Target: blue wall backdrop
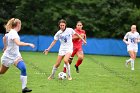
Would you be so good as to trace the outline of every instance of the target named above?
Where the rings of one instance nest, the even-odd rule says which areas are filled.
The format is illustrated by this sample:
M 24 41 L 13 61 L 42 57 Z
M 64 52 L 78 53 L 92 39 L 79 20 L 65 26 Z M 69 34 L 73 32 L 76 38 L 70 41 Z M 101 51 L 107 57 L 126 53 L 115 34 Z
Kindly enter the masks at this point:
M 128 55 L 125 43 L 121 40 L 113 39 L 106 39 L 102 38 L 104 39 L 94 38 L 88 38 L 87 40 L 87 44 L 83 46 L 84 53 L 89 54 L 93 54 L 110 55 L 115 55 L 124 56 L 128 56 Z M 20 47 L 20 50 L 23 51 L 43 51 L 50 45 L 53 40 L 53 36 L 44 36 L 38 35 L 40 36 L 26 35 L 20 35 L 21 41 L 26 42 L 32 43 L 35 44 L 36 47 L 33 50 L 31 47 L 25 46 Z M 54 47 L 49 51 L 51 52 L 58 52 L 60 44 L 60 43 L 58 40 Z M 3 36 L 1 33 L 0 38 L 0 50 L 4 49 L 3 48 L 3 44 L 2 40 Z M 140 50 L 138 52 L 138 56 L 140 56 Z M 140 49 L 140 45 L 139 44 L 139 49 Z

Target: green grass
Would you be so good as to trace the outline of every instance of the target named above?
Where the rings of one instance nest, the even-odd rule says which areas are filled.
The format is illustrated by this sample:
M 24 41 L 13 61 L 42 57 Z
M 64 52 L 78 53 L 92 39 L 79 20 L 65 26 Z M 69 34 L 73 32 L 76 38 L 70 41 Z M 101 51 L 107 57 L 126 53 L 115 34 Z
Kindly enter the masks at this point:
M 32 89 L 33 89 L 32 93 L 140 93 L 140 58 L 137 58 L 135 62 L 135 70 L 131 72 L 130 67 L 126 68 L 124 65 L 125 60 L 129 58 L 127 57 L 108 56 L 92 55 L 85 55 L 85 57 L 84 61 L 80 67 L 80 73 L 76 73 L 75 71 L 74 64 L 77 58 L 76 56 L 71 66 L 71 72 L 73 79 L 72 81 L 64 80 L 58 80 L 57 76 L 60 71 L 62 71 L 63 65 L 63 61 L 61 64 L 59 68 L 56 73 L 55 79 L 49 81 L 47 78 L 50 74 L 52 69 L 52 67 L 56 61 L 57 55 L 57 53 L 49 53 L 47 56 L 40 52 L 22 52 L 22 55 L 27 67 L 28 79 L 28 84 L 27 86 Z M 20 72 L 16 67 L 12 66 L 10 68 L 4 75 L 0 76 L 0 93 L 21 93 L 21 83 L 19 78 Z M 0 53 L 0 57 L 2 55 L 1 51 Z

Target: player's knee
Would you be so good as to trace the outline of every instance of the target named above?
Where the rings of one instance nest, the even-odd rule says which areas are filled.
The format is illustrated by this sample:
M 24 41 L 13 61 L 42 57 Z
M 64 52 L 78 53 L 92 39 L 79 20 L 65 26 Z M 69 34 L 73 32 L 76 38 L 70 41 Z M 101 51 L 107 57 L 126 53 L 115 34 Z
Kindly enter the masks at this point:
M 26 67 L 23 61 L 21 61 L 17 64 L 17 68 L 21 71 L 21 75 L 26 76 Z
M 135 60 L 137 58 L 135 57 L 132 59 Z
M 131 57 L 134 61 L 136 57 L 133 55 Z
M 84 57 L 83 56 L 79 56 L 78 58 L 79 60 L 83 60 Z
M 69 60 L 64 60 L 64 63 L 67 64 L 69 63 Z

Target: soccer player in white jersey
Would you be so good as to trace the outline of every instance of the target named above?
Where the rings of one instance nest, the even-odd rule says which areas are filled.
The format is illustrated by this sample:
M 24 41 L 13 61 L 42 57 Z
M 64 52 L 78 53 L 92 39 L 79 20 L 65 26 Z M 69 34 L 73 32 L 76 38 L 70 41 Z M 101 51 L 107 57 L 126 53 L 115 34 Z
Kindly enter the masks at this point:
M 26 67 L 24 62 L 19 51 L 19 46 L 29 46 L 33 48 L 35 47 L 34 44 L 22 42 L 20 40 L 20 36 L 19 38 L 18 32 L 20 31 L 21 27 L 21 21 L 19 19 L 13 18 L 9 20 L 5 27 L 7 31 L 8 29 L 9 33 L 8 33 L 3 37 L 4 49 L 5 47 L 4 52 L 1 58 L 0 74 L 0 75 L 5 73 L 13 63 L 21 72 L 20 78 L 22 83 L 22 93 L 31 92 L 32 90 L 27 88 L 26 86 L 27 82 L 27 78 Z
M 70 71 L 70 66 L 68 61 L 73 51 L 72 35 L 75 34 L 80 38 L 82 39 L 85 44 L 87 42 L 78 34 L 71 28 L 66 28 L 66 21 L 62 19 L 58 22 L 58 23 L 60 30 L 55 34 L 54 39 L 50 45 L 47 49 L 45 49 L 44 53 L 47 54 L 49 50 L 53 47 L 57 40 L 59 39 L 59 40 L 61 44 L 60 46 L 58 55 L 57 60 L 53 67 L 52 72 L 50 76 L 47 78 L 50 80 L 54 78 L 54 75 L 62 60 L 64 57 L 64 62 L 66 65 L 66 67 L 68 75 L 68 80 L 72 80 L 71 74 Z
M 126 60 L 126 61 L 125 65 L 128 66 L 128 63 L 131 63 L 131 70 L 134 70 L 134 61 L 135 61 L 138 50 L 139 35 L 139 33 L 137 32 L 136 25 L 132 25 L 131 27 L 131 31 L 126 33 L 126 35 L 124 37 L 123 41 L 126 43 L 127 47 L 127 51 L 129 52 L 130 58 L 131 59 Z

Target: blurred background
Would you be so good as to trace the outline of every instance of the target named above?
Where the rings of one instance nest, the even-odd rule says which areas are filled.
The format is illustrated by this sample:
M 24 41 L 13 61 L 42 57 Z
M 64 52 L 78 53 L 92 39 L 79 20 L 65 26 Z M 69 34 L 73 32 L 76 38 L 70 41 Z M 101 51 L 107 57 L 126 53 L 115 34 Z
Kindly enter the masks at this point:
M 22 22 L 22 28 L 20 32 L 19 32 L 21 39 L 21 41 L 34 43 L 37 46 L 33 49 L 29 47 L 20 47 L 20 50 L 27 51 L 44 51 L 49 45 L 52 42 L 54 34 L 58 31 L 58 21 L 61 19 L 65 19 L 67 22 L 67 26 L 73 28 L 75 28 L 76 22 L 80 20 L 81 21 L 83 22 L 84 28 L 82 28 L 86 31 L 87 37 L 87 44 L 88 45 L 84 46 L 83 45 L 84 53 L 89 54 L 115 55 L 128 56 L 128 54 L 126 50 L 126 45 L 122 40 L 126 32 L 130 31 L 130 28 L 132 24 L 138 25 L 137 26 L 138 31 L 140 27 L 140 1 L 138 0 L 2 0 L 0 3 L 0 50 L 4 49 L 3 48 L 2 38 L 5 32 L 5 30 L 4 26 L 10 18 L 14 17 L 15 18 L 19 18 Z M 56 42 L 58 43 L 51 49 L 51 52 L 58 52 L 60 42 Z M 140 51 L 139 49 L 138 56 L 140 56 Z M 140 44 L 139 47 L 140 49 Z
M 113 38 L 122 39 L 126 32 L 130 30 L 130 26 L 133 24 L 136 24 L 138 30 L 140 27 L 140 1 L 138 0 L 1 0 L 0 5 L 0 33 L 4 33 L 6 31 L 3 27 L 9 19 L 13 17 L 18 18 L 22 21 L 22 30 L 19 34 L 43 35 L 54 35 L 58 29 L 58 21 L 63 18 L 67 21 L 67 26 L 70 27 L 75 28 L 76 22 L 80 20 L 84 23 L 84 28 L 86 31 L 87 37 L 106 38 Z

